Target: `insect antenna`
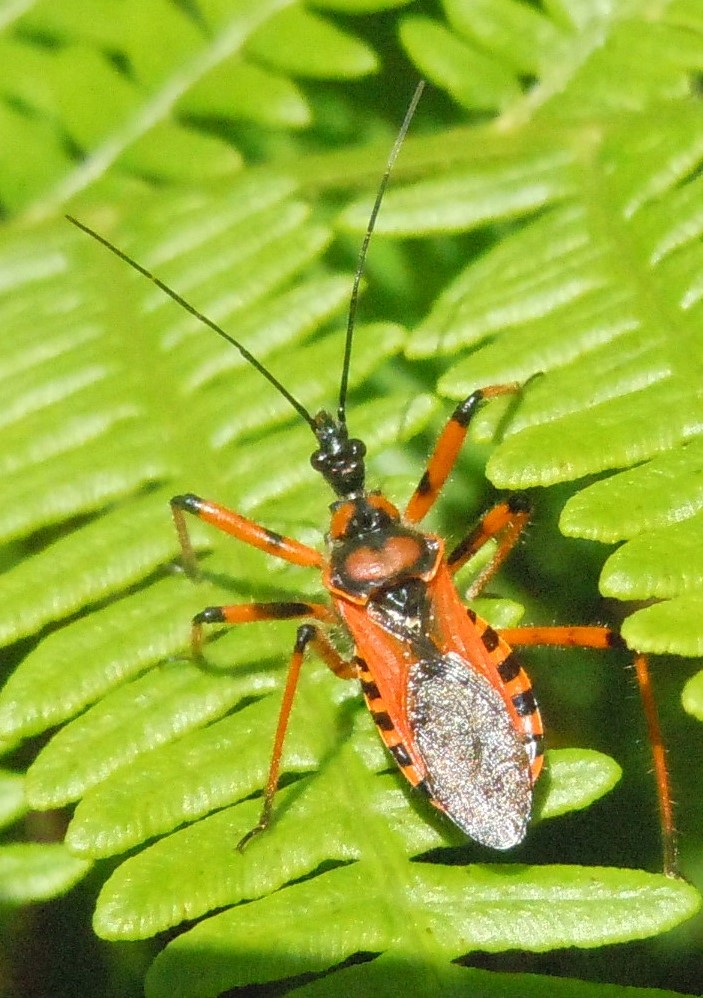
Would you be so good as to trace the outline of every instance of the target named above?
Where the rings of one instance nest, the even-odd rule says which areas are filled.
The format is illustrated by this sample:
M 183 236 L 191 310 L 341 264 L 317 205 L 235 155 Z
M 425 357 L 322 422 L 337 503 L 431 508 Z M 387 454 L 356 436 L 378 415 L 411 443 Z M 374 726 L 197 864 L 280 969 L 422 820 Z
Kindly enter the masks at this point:
M 211 319 L 196 308 L 155 275 L 101 235 L 71 215 L 66 215 L 67 220 L 107 248 L 115 255 L 152 282 L 180 306 L 238 350 L 245 360 L 264 376 L 290 404 L 315 432 L 316 423 L 308 411 L 272 373 L 240 342 Z
M 368 248 L 375 224 L 393 167 L 410 125 L 425 86 L 425 80 L 420 80 L 416 87 L 388 159 L 385 171 L 378 189 L 358 258 L 351 294 L 345 342 L 337 415 L 339 423 L 343 425 L 346 423 L 346 405 L 354 328 L 357 312 L 359 288 L 365 265 Z

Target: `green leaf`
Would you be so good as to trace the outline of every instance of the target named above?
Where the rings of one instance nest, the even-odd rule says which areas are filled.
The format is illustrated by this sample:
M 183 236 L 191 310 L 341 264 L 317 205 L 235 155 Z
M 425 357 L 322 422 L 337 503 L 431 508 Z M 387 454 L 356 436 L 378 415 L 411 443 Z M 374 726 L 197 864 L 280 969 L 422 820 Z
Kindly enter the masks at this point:
M 593 983 L 563 977 L 523 973 L 501 973 L 451 964 L 429 971 L 417 961 L 401 961 L 383 954 L 372 962 L 348 966 L 336 972 L 331 978 L 322 977 L 298 989 L 299 993 L 307 998 L 330 998 L 341 991 L 354 998 L 363 998 L 370 993 L 392 993 L 400 980 L 414 993 L 421 994 L 441 993 L 446 998 L 465 998 L 467 992 L 484 998 L 501 998 L 509 994 L 518 994 L 523 998 L 541 998 L 546 992 L 557 998 L 677 998 L 673 991 Z
M 401 960 L 415 960 L 420 952 L 427 966 L 441 956 L 449 960 L 473 949 L 493 951 L 507 948 L 540 949 L 568 944 L 589 947 L 619 940 L 624 922 L 646 935 L 654 925 L 674 924 L 684 911 L 691 914 L 698 905 L 697 895 L 688 885 L 640 871 L 569 867 L 474 866 L 455 868 L 415 864 L 389 905 L 386 878 L 380 879 L 378 864 L 353 863 L 324 873 L 325 891 L 316 890 L 315 879 L 291 885 L 261 901 L 235 907 L 202 922 L 167 946 L 152 965 L 147 981 L 148 998 L 159 998 L 170 987 L 174 995 L 214 995 L 227 988 L 254 984 L 278 974 L 289 976 L 319 971 L 357 952 L 388 952 Z M 219 952 L 234 938 L 239 940 L 239 959 L 210 959 L 210 953 Z M 323 931 L 334 912 L 335 933 Z
M 324 863 L 371 859 L 381 840 L 396 858 L 394 869 L 406 877 L 412 868 L 400 859 L 445 844 L 447 834 L 459 841 L 446 822 L 433 821 L 427 805 L 407 809 L 406 794 L 399 789 L 395 776 L 378 773 L 365 792 L 364 768 L 386 766 L 368 723 L 359 723 L 352 741 L 336 752 L 319 777 L 307 777 L 280 793 L 275 826 L 241 855 L 233 847 L 258 820 L 260 802 L 249 800 L 217 812 L 162 839 L 121 864 L 103 888 L 95 914 L 96 931 L 107 938 L 133 939 L 153 935 L 222 907 L 269 894 L 289 883 L 310 876 Z M 68 835 L 72 847 L 93 857 L 130 847 L 196 816 L 196 807 L 204 814 L 248 793 L 250 770 L 264 777 L 263 762 L 246 736 L 246 727 L 253 731 L 256 708 L 249 708 L 238 723 L 214 725 L 209 738 L 192 738 L 181 752 L 172 753 L 171 772 L 152 769 L 139 780 L 121 774 L 80 806 Z M 582 750 L 565 750 L 549 753 L 549 788 L 538 810 L 542 820 L 589 804 L 617 783 L 621 770 L 606 756 Z M 335 747 L 328 731 L 325 742 L 304 736 L 299 722 L 291 732 L 290 769 L 311 770 Z M 195 778 L 198 767 L 211 770 L 219 749 L 231 747 L 242 758 L 242 771 L 224 770 L 218 784 L 210 783 L 207 801 Z M 96 839 L 96 830 L 106 826 L 107 810 L 116 834 L 110 842 Z M 191 870 L 193 856 L 200 856 L 196 887 Z M 147 780 L 152 788 L 159 787 L 150 801 L 142 790 Z M 339 795 L 342 781 L 358 790 Z M 332 816 L 326 803 L 333 796 L 338 801 Z M 222 864 L 222 845 L 231 852 L 229 862 Z M 367 820 L 357 821 L 361 802 Z M 260 713 L 274 719 L 263 703 Z
M 280 71 L 316 78 L 348 79 L 369 74 L 377 70 L 377 61 L 373 52 L 364 43 L 341 31 L 328 21 L 296 5 L 284 10 L 255 32 L 247 46 L 247 53 Z
M 182 651 L 188 639 L 187 607 L 191 605 L 193 614 L 199 609 L 201 597 L 196 590 L 189 594 L 178 579 L 166 578 L 145 591 L 140 591 L 97 610 L 89 616 L 78 620 L 70 627 L 53 632 L 27 656 L 9 678 L 3 691 L 0 712 L 0 725 L 5 737 L 20 740 L 64 722 L 122 682 L 139 674 L 142 670 Z
M 554 206 L 506 237 L 456 278 L 409 342 L 408 351 L 415 358 L 457 353 L 462 345 L 477 347 L 468 357 L 458 360 L 441 378 L 439 388 L 456 399 L 479 385 L 536 378 L 525 387 L 520 405 L 504 431 L 504 439 L 488 461 L 487 474 L 496 485 L 507 489 L 543 486 L 640 464 L 640 468 L 598 483 L 569 500 L 561 524 L 567 534 L 605 541 L 638 536 L 603 569 L 601 592 L 624 599 L 681 596 L 701 587 L 696 567 L 696 511 L 699 505 L 696 465 L 703 416 L 698 325 L 698 244 L 703 188 L 696 177 L 688 178 L 703 149 L 700 115 L 689 104 L 678 102 L 665 122 L 653 125 L 648 111 L 605 123 L 586 154 L 587 133 L 562 137 L 572 187 L 559 193 L 567 204 Z M 691 617 L 675 641 L 647 641 L 636 646 L 644 651 L 676 651 L 701 645 L 701 617 Z M 506 216 L 506 202 L 487 203 L 496 222 Z M 545 189 L 546 203 L 555 200 L 559 171 L 555 157 L 553 190 Z M 478 435 L 489 436 L 496 421 L 477 426 Z M 413 196 L 411 189 L 396 194 L 409 205 Z M 530 178 L 525 174 L 523 196 L 527 205 Z M 647 565 L 636 552 L 652 549 Z M 493 135 L 489 151 L 495 156 L 498 140 Z M 513 199 L 519 189 L 515 170 Z M 625 243 L 638 249 L 626 254 Z
M 9 75 L 5 94 L 9 102 L 27 109 L 32 117 L 60 118 L 66 137 L 86 154 L 82 162 L 69 162 L 57 172 L 55 185 L 48 192 L 7 162 L 8 194 L 16 180 L 12 207 L 22 208 L 38 195 L 49 210 L 92 183 L 114 164 L 128 175 L 157 174 L 183 179 L 201 175 L 204 168 L 210 178 L 237 168 L 238 157 L 225 143 L 206 138 L 175 120 L 180 100 L 208 74 L 229 59 L 239 60 L 250 37 L 264 22 L 292 0 L 268 0 L 255 4 L 242 0 L 227 4 L 200 4 L 207 21 L 206 31 L 176 5 L 160 2 L 147 8 L 134 0 L 122 6 L 120 18 L 115 18 L 111 4 L 102 0 L 97 10 L 93 3 L 43 4 L 25 14 L 19 33 L 0 44 L 0 56 L 18 68 Z M 105 58 L 108 51 L 118 51 L 131 70 L 128 74 Z M 94 80 L 94 87 L 76 86 L 76 80 Z M 49 44 L 35 45 L 33 35 L 47 40 Z M 160 44 L 152 44 L 157 32 Z
M 163 952 L 148 978 L 151 994 L 209 994 L 254 980 L 304 992 L 616 995 L 624 989 L 563 978 L 584 971 L 571 949 L 657 936 L 694 914 L 698 898 L 688 885 L 616 866 L 653 864 L 655 810 L 637 781 L 647 753 L 605 654 L 568 658 L 568 678 L 537 661 L 530 672 L 545 716 L 548 769 L 536 789 L 535 826 L 508 867 L 467 841 L 395 773 L 355 689 L 307 662 L 283 755 L 283 783 L 271 828 L 239 855 L 235 842 L 257 822 L 295 624 L 236 629 L 206 646 L 206 668 L 189 662 L 189 620 L 207 604 L 322 597 L 319 577 L 201 528 L 192 531 L 205 579 L 196 586 L 178 570 L 167 499 L 192 489 L 316 547 L 323 546 L 330 501 L 309 464 L 311 432 L 235 351 L 60 217 L 65 209 L 96 228 L 241 341 L 313 412 L 336 403 L 346 311 L 355 260 L 392 141 L 420 70 L 432 78 L 398 160 L 373 240 L 352 358 L 349 425 L 369 447 L 369 480 L 403 504 L 453 403 L 477 386 L 519 381 L 524 389 L 483 409 L 431 525 L 452 547 L 493 499 L 480 467 L 502 488 L 536 488 L 538 521 L 481 611 L 497 627 L 515 627 L 526 601 L 526 621 L 602 622 L 613 608 L 597 606 L 596 575 L 603 591 L 658 600 L 626 617 L 621 633 L 634 649 L 694 655 L 703 649 L 703 590 L 699 567 L 701 392 L 700 334 L 703 124 L 698 98 L 703 32 L 699 0 L 617 4 L 467 0 L 427 13 L 392 0 L 203 0 L 199 3 L 123 1 L 53 0 L 9 10 L 1 21 L 0 278 L 0 527 L 6 684 L 0 696 L 0 739 L 9 752 L 5 820 L 19 836 L 34 834 L 26 802 L 41 810 L 76 802 L 64 848 L 22 842 L 8 867 L 8 890 L 18 901 L 57 895 L 85 876 L 91 859 L 123 854 L 100 894 L 95 927 L 109 939 L 141 938 L 202 918 Z M 678 800 L 686 873 L 697 870 L 700 784 L 679 761 L 693 755 L 690 717 L 703 718 L 700 674 L 660 684 L 655 664 Z M 449 961 L 507 947 L 567 952 L 539 958 L 547 976 L 477 971 Z M 668 981 L 691 959 L 683 931 L 647 947 L 640 980 Z M 606 976 L 628 981 L 630 951 L 611 950 Z M 574 742 L 604 749 L 553 749 Z
M 457 37 L 445 27 L 430 18 L 419 16 L 409 16 L 403 22 L 401 28 L 401 39 L 407 51 L 417 64 L 422 73 L 436 84 L 452 93 L 455 99 L 468 108 L 491 109 L 500 108 L 516 98 L 519 93 L 518 81 L 505 68 Z
M 633 538 L 642 531 L 665 527 L 685 520 L 703 508 L 703 440 L 695 439 L 689 443 L 637 467 L 594 484 L 580 491 L 565 504 L 559 526 L 566 535 L 586 537 L 610 543 Z
M 0 639 L 6 644 L 32 633 L 47 623 L 67 616 L 77 610 L 143 578 L 175 553 L 173 540 L 157 504 L 150 498 L 129 504 L 105 516 L 101 521 L 86 526 L 80 535 L 69 535 L 54 543 L 49 549 L 27 560 L 7 574 L 5 581 L 6 617 L 0 630 Z M 27 603 L 26 592 L 42 593 L 34 602 Z M 85 555 L 87 548 L 92 554 L 90 570 L 85 568 Z
M 508 219 L 545 206 L 566 196 L 571 190 L 572 180 L 567 156 L 561 148 L 552 151 L 545 142 L 541 142 L 538 149 L 509 150 L 503 141 L 500 161 L 459 171 L 455 168 L 443 171 L 440 177 L 416 182 L 412 187 L 389 190 L 378 225 L 378 233 L 400 236 L 457 232 L 497 219 Z M 408 349 L 410 356 L 429 356 L 452 347 L 451 329 L 434 334 L 432 330 L 442 312 L 435 311 L 411 338 Z M 368 217 L 368 202 L 360 201 L 350 206 L 341 216 L 340 223 L 349 232 L 363 233 Z M 446 154 L 450 162 L 465 148 L 466 136 L 459 134 L 445 139 Z M 456 292 L 452 288 L 446 294 L 449 309 L 456 305 Z M 436 308 L 442 310 L 444 297 Z M 477 136 L 476 141 L 483 145 L 482 137 Z M 462 296 L 469 291 L 461 287 Z
M 701 541 L 701 526 L 703 522 L 703 514 L 697 514 L 680 523 L 648 531 L 645 537 L 638 537 L 621 546 L 609 560 L 601 576 L 601 588 L 604 594 L 627 599 L 642 599 L 686 594 L 699 589 L 703 583 L 703 545 Z
M 458 33 L 497 55 L 522 74 L 540 75 L 549 71 L 550 62 L 563 58 L 565 44 L 569 37 L 557 22 L 550 19 L 531 6 L 510 0 L 477 0 L 468 5 L 459 0 L 445 0 L 443 5 L 449 22 Z
M 214 118 L 218 115 L 229 115 L 235 107 L 239 118 L 246 119 L 263 125 L 277 127 L 304 128 L 312 123 L 312 113 L 303 93 L 294 82 L 246 60 L 237 61 L 231 60 L 216 67 L 203 76 L 184 98 L 182 104 L 184 113 Z
M 26 811 L 24 776 L 19 773 L 6 770 L 0 770 L 0 825 L 5 826 L 11 824 L 23 815 Z
M 628 643 L 633 647 L 646 647 L 651 649 L 653 653 L 670 653 L 688 656 L 703 656 L 703 644 L 696 623 L 703 607 L 703 599 L 698 595 L 683 595 L 644 608 L 630 615 L 623 624 L 622 633 Z
M 0 847 L 0 901 L 6 904 L 20 905 L 29 902 L 44 901 L 65 894 L 89 871 L 91 864 L 74 856 L 61 844 L 17 843 Z
M 684 707 L 688 712 L 699 720 L 703 720 L 703 671 L 698 673 L 688 681 L 684 688 L 682 695 L 682 702 Z
M 548 765 L 546 778 L 539 791 L 536 813 L 541 819 L 552 818 L 589 805 L 613 788 L 621 778 L 622 768 L 611 758 L 593 750 L 579 749 L 550 750 L 547 757 Z M 545 783 L 547 788 L 544 795 Z

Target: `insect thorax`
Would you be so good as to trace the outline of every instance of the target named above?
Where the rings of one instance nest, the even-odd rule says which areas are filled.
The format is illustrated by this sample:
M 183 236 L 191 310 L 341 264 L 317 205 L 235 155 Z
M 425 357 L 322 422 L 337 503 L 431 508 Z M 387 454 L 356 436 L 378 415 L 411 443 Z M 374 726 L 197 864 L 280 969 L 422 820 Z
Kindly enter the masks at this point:
M 365 603 L 376 594 L 415 580 L 429 581 L 437 571 L 443 554 L 443 545 L 439 538 L 425 534 L 401 523 L 396 509 L 381 496 L 370 494 L 338 504 L 333 514 L 328 584 L 332 591 L 355 602 Z

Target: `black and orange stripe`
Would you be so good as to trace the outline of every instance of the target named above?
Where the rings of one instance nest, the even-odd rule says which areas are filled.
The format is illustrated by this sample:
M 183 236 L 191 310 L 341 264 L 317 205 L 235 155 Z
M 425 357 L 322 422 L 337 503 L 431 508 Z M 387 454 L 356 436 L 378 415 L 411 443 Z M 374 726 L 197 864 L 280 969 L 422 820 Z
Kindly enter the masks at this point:
M 414 787 L 425 785 L 425 774 L 412 758 L 410 750 L 397 730 L 365 660 L 359 656 L 355 656 L 354 660 L 367 706 L 383 741 L 403 774 Z
M 452 470 L 464 441 L 472 418 L 486 399 L 518 391 L 520 386 L 516 383 L 491 386 L 476 390 L 456 406 L 455 410 L 440 435 L 420 481 L 406 507 L 404 516 L 406 521 L 414 524 L 421 521 L 435 502 Z
M 530 679 L 512 648 L 493 627 L 477 615 L 472 608 L 467 608 L 466 614 L 481 641 L 494 672 L 493 683 L 500 691 L 513 717 L 515 725 L 521 736 L 530 760 L 531 774 L 533 783 L 537 780 L 543 765 L 543 725 Z

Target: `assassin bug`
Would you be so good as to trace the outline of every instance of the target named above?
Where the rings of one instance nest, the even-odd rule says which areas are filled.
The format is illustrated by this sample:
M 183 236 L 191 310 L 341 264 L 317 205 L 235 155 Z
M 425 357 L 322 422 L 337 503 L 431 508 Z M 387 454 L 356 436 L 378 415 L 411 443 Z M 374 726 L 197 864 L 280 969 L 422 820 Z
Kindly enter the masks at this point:
M 196 658 L 201 656 L 204 626 L 297 618 L 306 621 L 299 626 L 289 665 L 259 822 L 238 845 L 240 849 L 270 822 L 280 771 L 284 738 L 305 653 L 310 646 L 339 678 L 359 678 L 369 710 L 388 749 L 411 784 L 424 790 L 432 803 L 471 838 L 494 849 L 507 849 L 523 841 L 531 811 L 533 788 L 543 766 L 542 723 L 530 682 L 511 645 L 551 645 L 605 648 L 621 644 L 618 634 L 606 627 L 519 627 L 498 632 L 462 603 L 452 577 L 491 538 L 497 541 L 494 553 L 466 594 L 469 599 L 479 594 L 510 552 L 529 517 L 529 503 L 517 493 L 499 503 L 447 554 L 441 537 L 421 531 L 418 526 L 439 496 L 451 472 L 475 413 L 486 400 L 520 390 L 515 382 L 476 390 L 456 406 L 403 513 L 379 492 L 365 488 L 364 442 L 348 435 L 346 403 L 358 290 L 371 235 L 390 174 L 423 88 L 420 83 L 411 101 L 376 196 L 353 281 L 336 417 L 324 409 L 314 416 L 240 343 L 139 264 L 81 222 L 70 220 L 160 287 L 170 297 L 232 345 L 272 384 L 310 427 L 318 443 L 310 461 L 337 496 L 331 507 L 328 555 L 276 533 L 219 504 L 189 493 L 172 498 L 171 507 L 187 570 L 197 575 L 196 558 L 188 536 L 186 512 L 250 545 L 293 564 L 318 569 L 332 604 L 294 601 L 207 607 L 192 619 L 192 651 Z M 654 754 L 666 872 L 675 872 L 674 835 L 667 770 L 646 658 L 638 653 L 634 659 Z M 354 655 L 346 661 L 336 649 L 323 628 L 342 624 L 354 641 Z

